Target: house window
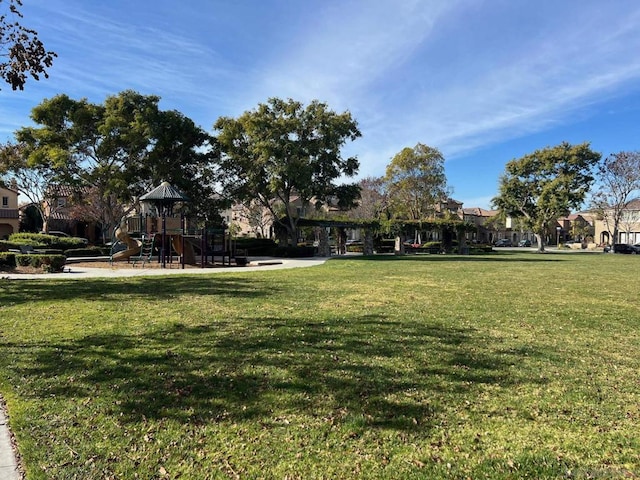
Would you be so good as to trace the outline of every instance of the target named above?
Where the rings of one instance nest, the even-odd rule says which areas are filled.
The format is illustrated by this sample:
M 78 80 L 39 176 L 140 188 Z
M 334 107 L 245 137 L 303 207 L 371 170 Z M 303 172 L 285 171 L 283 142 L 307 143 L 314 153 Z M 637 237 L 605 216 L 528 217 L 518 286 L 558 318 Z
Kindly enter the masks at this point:
M 65 207 L 66 203 L 66 199 L 64 198 L 58 198 L 57 201 L 57 205 L 60 209 L 60 207 Z
M 9 204 L 9 197 L 7 196 L 3 196 L 2 199 L 2 207 L 4 208 L 8 208 Z

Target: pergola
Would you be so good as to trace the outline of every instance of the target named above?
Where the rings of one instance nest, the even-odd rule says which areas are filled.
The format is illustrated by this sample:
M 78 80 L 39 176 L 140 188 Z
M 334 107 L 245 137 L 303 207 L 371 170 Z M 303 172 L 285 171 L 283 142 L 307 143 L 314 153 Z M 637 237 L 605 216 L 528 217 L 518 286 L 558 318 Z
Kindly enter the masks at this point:
M 341 228 L 360 229 L 364 230 L 363 255 L 373 255 L 374 250 L 373 245 L 373 230 L 379 227 L 379 221 L 365 221 L 326 219 L 307 219 L 303 218 L 298 220 L 297 227 L 321 227 L 318 250 L 321 256 L 331 256 L 331 247 L 329 241 L 329 237 L 326 232 L 326 228 Z

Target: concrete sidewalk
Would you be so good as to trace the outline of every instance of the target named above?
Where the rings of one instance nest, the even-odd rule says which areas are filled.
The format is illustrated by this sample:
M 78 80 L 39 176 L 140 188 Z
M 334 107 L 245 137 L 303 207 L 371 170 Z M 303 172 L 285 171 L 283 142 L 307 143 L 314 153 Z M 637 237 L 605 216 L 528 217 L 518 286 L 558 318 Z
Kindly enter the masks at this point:
M 4 409 L 4 403 L 0 404 L 0 480 L 18 480 L 22 478 L 13 448 L 9 431 L 7 420 Z

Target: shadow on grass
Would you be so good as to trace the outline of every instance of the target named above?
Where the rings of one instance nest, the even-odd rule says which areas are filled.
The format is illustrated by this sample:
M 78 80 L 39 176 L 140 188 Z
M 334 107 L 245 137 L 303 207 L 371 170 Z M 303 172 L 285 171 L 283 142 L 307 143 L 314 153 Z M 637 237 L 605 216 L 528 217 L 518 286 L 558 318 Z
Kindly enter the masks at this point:
M 40 301 L 77 300 L 115 299 L 119 297 L 153 299 L 182 295 L 200 296 L 204 295 L 219 296 L 229 296 L 239 298 L 256 298 L 275 293 L 278 288 L 271 283 L 268 284 L 252 276 L 229 276 L 225 275 L 205 276 L 181 276 L 129 278 L 74 280 L 57 280 L 45 281 L 35 280 L 5 281 L 0 292 L 0 304 L 13 304 L 28 303 Z
M 485 384 L 506 386 L 540 380 L 514 375 L 512 367 L 517 349 L 511 351 L 511 357 L 491 349 L 490 342 L 473 330 L 414 322 L 400 323 L 375 314 L 309 323 L 303 319 L 261 318 L 194 326 L 179 324 L 137 335 L 88 335 L 76 341 L 52 344 L 18 345 L 5 343 L 1 346 L 13 360 L 12 369 L 25 386 L 20 395 L 44 398 L 99 399 L 106 413 L 134 422 L 147 418 L 168 418 L 194 423 L 249 420 L 268 423 L 281 414 L 304 414 L 331 424 L 337 423 L 398 430 L 424 429 L 434 425 L 445 401 L 460 402 L 460 391 L 470 399 Z
M 440 254 L 416 254 L 394 255 L 372 255 L 368 256 L 360 255 L 352 255 L 332 257 L 332 260 L 346 260 L 386 262 L 410 261 L 433 262 L 503 262 L 526 263 L 533 262 L 537 263 L 542 262 L 555 262 L 562 261 L 567 259 L 566 254 L 557 254 L 549 252 L 542 253 L 532 252 L 495 252 L 477 255 Z

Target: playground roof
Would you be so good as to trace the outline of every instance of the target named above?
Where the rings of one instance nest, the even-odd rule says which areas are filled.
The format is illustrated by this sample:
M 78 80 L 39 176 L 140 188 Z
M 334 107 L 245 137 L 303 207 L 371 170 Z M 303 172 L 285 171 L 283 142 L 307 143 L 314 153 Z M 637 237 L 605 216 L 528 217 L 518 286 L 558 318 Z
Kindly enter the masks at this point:
M 158 203 L 166 205 L 181 201 L 189 201 L 189 198 L 173 186 L 168 182 L 164 181 L 159 186 L 148 192 L 140 197 L 140 201 L 146 201 L 154 203 Z

